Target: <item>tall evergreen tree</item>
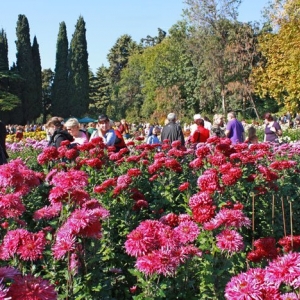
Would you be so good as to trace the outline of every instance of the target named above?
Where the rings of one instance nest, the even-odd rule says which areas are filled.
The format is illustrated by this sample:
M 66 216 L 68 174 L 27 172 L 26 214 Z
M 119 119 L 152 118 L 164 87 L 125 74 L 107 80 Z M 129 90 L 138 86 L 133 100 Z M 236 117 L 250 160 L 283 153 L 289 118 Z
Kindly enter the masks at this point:
M 32 50 L 30 42 L 30 33 L 29 24 L 27 19 L 25 15 L 19 15 L 18 18 L 16 31 L 17 39 L 16 43 L 17 53 L 17 69 L 20 75 L 23 79 L 21 86 L 21 92 L 20 96 L 22 103 L 22 111 L 23 115 L 21 119 L 19 119 L 18 123 L 24 124 L 27 122 L 32 122 L 37 117 L 35 109 L 33 109 L 36 105 L 40 106 L 40 104 L 36 102 L 36 98 L 35 96 L 37 92 L 36 86 L 36 79 L 32 54 Z
M 60 116 L 65 118 L 69 116 L 69 103 L 70 103 L 68 95 L 68 43 L 67 33 L 66 26 L 65 22 L 61 22 L 59 26 L 59 31 L 57 41 L 56 58 L 55 73 L 51 93 L 51 110 L 53 115 Z
M 106 68 L 103 64 L 101 67 L 97 69 L 96 76 L 95 76 L 91 73 L 90 80 L 90 98 L 89 111 L 89 115 L 97 115 L 101 113 L 106 113 L 109 102 L 111 92 L 110 85 L 110 79 L 108 75 L 108 68 Z
M 9 70 L 8 55 L 8 46 L 7 37 L 5 31 L 2 29 L 0 32 L 0 72 L 4 71 L 8 71 Z
M 89 74 L 88 57 L 86 35 L 85 22 L 82 16 L 80 16 L 75 27 L 70 46 L 69 59 L 70 64 L 69 67 L 69 97 L 70 101 L 69 111 L 71 116 L 79 117 L 86 113 L 88 109 L 89 101 Z
M 43 114 L 43 123 L 46 123 L 47 115 L 49 114 L 51 105 L 51 89 L 53 81 L 54 76 L 54 72 L 50 69 L 44 69 L 42 72 L 42 94 Z
M 39 44 L 38 44 L 36 36 L 34 36 L 32 47 L 33 71 L 34 69 L 35 79 L 35 100 L 35 104 L 33 108 L 32 106 L 32 114 L 34 119 L 38 118 L 41 114 L 43 112 L 42 97 L 42 79 L 41 62 L 39 48 Z
M 10 87 L 10 82 L 15 80 L 19 80 L 20 78 L 12 72 L 9 71 L 8 54 L 8 46 L 7 37 L 5 31 L 2 29 L 0 32 L 0 119 L 6 122 L 10 121 L 9 120 L 9 115 L 7 112 L 12 110 L 21 103 L 19 98 L 11 92 Z

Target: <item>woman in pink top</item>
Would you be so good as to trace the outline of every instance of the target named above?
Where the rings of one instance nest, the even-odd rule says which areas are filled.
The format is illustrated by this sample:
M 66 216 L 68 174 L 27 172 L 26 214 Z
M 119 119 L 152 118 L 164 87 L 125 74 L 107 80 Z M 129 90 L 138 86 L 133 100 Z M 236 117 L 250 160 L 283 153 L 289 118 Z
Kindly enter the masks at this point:
M 88 142 L 88 138 L 86 134 L 83 130 L 80 129 L 80 125 L 77 119 L 75 118 L 71 118 L 67 120 L 67 121 L 64 125 L 69 134 L 70 134 L 73 136 L 74 140 L 72 143 L 81 145 Z

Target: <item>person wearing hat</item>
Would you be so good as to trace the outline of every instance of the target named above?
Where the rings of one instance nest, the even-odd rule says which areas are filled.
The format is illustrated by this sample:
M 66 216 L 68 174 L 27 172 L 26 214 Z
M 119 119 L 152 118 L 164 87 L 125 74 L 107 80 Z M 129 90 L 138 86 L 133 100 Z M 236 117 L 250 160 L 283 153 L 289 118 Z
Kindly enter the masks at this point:
M 104 144 L 105 144 L 108 146 L 112 146 L 115 144 L 116 138 L 116 134 L 113 128 L 112 128 L 110 120 L 107 115 L 103 114 L 101 114 L 98 118 L 97 130 L 93 132 L 90 138 L 90 142 L 93 138 L 97 137 L 101 137 L 103 140 Z
M 174 141 L 178 140 L 180 141 L 182 146 L 186 145 L 185 144 L 184 134 L 180 125 L 176 123 L 176 114 L 174 113 L 169 113 L 167 117 L 167 118 L 169 122 L 163 128 L 161 134 L 161 141 L 167 140 L 171 143 Z

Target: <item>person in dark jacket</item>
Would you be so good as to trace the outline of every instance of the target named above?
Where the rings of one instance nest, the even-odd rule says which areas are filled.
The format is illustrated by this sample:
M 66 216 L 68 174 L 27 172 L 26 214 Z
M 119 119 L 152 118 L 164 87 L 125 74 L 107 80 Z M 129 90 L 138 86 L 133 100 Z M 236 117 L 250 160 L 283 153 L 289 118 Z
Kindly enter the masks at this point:
M 165 125 L 162 130 L 161 135 L 161 141 L 163 141 L 167 139 L 171 143 L 174 141 L 178 140 L 180 141 L 182 146 L 186 145 L 185 144 L 184 134 L 180 125 L 176 123 L 176 114 L 174 113 L 169 113 L 167 117 L 168 121 L 168 124 Z
M 60 147 L 62 141 L 67 140 L 71 141 L 72 142 L 74 138 L 63 128 L 63 119 L 59 117 L 53 117 L 47 122 L 46 126 L 47 132 L 50 138 L 49 141 L 48 146 L 55 146 L 56 148 Z
M 6 150 L 6 138 L 7 132 L 5 124 L 1 121 L 0 122 L 0 165 L 7 163 L 7 160 L 9 157 Z

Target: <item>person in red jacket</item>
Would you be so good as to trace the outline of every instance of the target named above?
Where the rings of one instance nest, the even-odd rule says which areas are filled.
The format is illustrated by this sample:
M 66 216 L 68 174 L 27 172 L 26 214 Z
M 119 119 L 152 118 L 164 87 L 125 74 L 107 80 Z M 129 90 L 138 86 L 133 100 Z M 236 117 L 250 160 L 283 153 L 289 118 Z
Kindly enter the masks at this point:
M 202 119 L 198 119 L 196 123 L 197 124 L 197 128 L 192 135 L 190 141 L 194 144 L 201 143 L 205 143 L 209 137 L 210 135 L 210 131 L 204 127 L 204 120 Z

